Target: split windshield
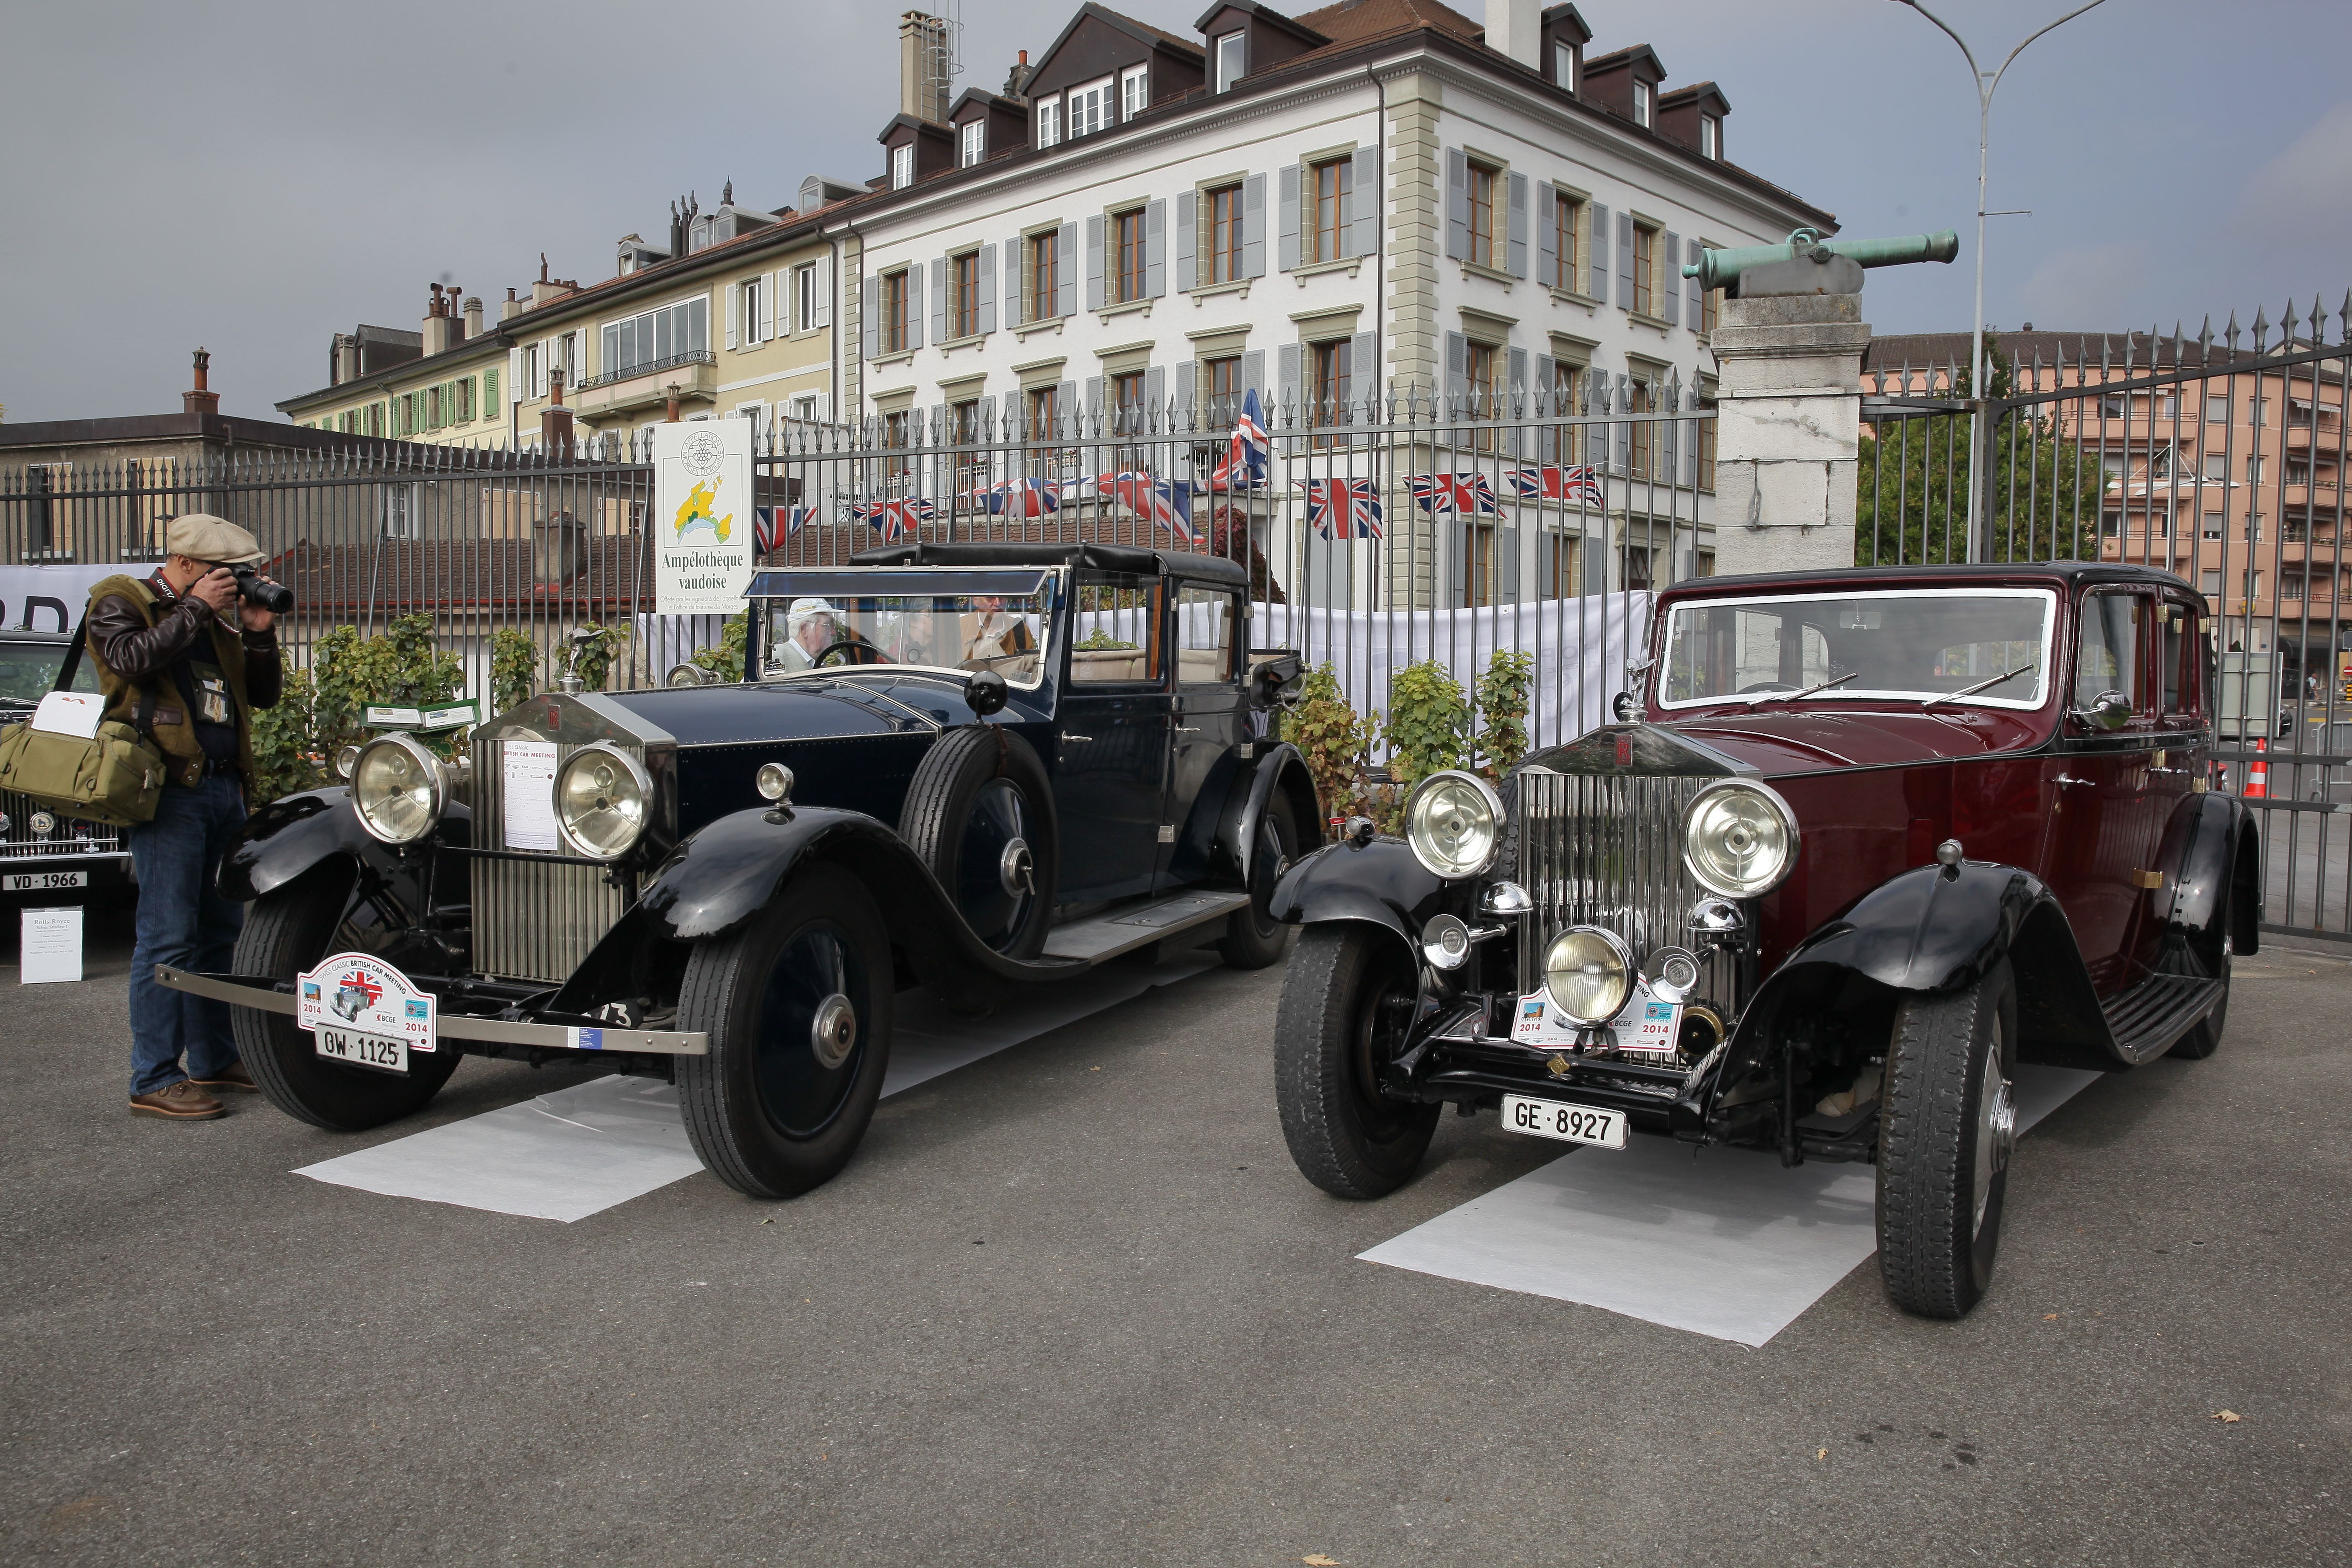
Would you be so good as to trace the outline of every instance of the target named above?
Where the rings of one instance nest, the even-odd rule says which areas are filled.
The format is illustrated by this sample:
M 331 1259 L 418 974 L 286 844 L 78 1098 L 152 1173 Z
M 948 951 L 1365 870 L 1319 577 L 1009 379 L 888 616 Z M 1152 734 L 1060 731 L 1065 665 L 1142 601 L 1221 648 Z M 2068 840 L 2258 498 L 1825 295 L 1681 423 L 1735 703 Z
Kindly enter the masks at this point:
M 1759 706 L 1776 700 L 1822 702 L 1948 697 L 1964 703 L 2021 709 L 2039 706 L 2046 689 L 2053 595 L 2040 589 L 1967 589 L 1705 601 L 1678 605 L 1671 611 L 1659 688 L 1661 705 L 1671 708 L 1742 700 Z
M 845 671 L 877 666 L 907 666 L 965 671 L 995 670 L 1013 686 L 1034 687 L 1045 669 L 1056 579 L 1036 571 L 904 572 L 873 568 L 861 573 L 761 573 L 751 590 L 763 615 L 761 674 L 772 679 L 820 668 Z

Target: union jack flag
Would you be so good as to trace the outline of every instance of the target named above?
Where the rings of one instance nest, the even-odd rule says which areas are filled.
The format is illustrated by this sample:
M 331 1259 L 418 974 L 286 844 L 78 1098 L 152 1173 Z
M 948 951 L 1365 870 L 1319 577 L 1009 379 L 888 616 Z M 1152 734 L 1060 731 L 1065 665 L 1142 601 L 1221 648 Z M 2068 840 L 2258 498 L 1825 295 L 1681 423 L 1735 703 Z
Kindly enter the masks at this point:
M 1475 471 L 1446 474 L 1408 476 L 1408 483 L 1417 504 L 1427 513 L 1501 515 L 1501 509 L 1488 479 Z
M 1263 414 L 1255 387 L 1246 389 L 1243 405 L 1223 460 L 1214 469 L 1209 480 L 1210 490 L 1263 489 L 1268 484 L 1269 438 L 1263 426 Z
M 793 506 L 785 508 L 763 507 L 755 509 L 754 534 L 757 552 L 763 554 L 772 552 L 780 540 L 777 531 L 777 512 L 781 510 L 785 513 L 783 536 L 788 537 L 801 531 L 808 520 L 811 509 L 803 506 Z
M 919 524 L 936 517 L 936 505 L 924 498 L 901 498 L 891 500 L 879 500 L 852 505 L 851 520 L 865 521 L 881 533 L 886 541 L 896 542 L 914 535 Z
M 1198 542 L 1191 522 L 1192 487 L 1189 482 L 1163 480 L 1143 472 L 1122 471 L 1100 474 L 1093 481 L 1094 493 L 1124 505 L 1138 515 L 1168 529 L 1187 545 Z
M 967 493 L 963 498 L 980 503 L 990 514 L 1036 519 L 1059 509 L 1061 487 L 1056 481 L 1027 476 Z
M 1333 479 L 1297 481 L 1307 489 L 1309 521 L 1325 539 L 1382 538 L 1382 507 L 1377 492 L 1377 482 L 1370 479 Z
M 1522 497 L 1581 503 L 1597 508 L 1606 506 L 1605 492 L 1597 468 L 1587 465 L 1566 466 L 1546 465 L 1539 468 L 1531 467 L 1507 470 L 1505 477 Z

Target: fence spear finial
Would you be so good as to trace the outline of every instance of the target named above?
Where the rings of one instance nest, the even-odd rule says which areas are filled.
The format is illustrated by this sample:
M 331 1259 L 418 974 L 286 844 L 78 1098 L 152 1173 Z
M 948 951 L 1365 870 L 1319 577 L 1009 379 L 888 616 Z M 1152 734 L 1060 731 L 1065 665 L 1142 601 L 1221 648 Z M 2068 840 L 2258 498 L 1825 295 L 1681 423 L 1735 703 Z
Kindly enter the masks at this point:
M 2231 354 L 2235 354 L 2237 348 L 2237 341 L 2242 331 L 2233 309 L 2224 331 L 2224 342 Z
M 2339 342 L 2352 345 L 2352 288 L 2347 288 L 2344 302 L 2338 310 L 2339 329 Z
M 2265 309 L 2258 305 L 2256 316 L 2252 324 L 2252 351 L 2258 356 L 2265 352 L 2268 331 L 2268 327 Z

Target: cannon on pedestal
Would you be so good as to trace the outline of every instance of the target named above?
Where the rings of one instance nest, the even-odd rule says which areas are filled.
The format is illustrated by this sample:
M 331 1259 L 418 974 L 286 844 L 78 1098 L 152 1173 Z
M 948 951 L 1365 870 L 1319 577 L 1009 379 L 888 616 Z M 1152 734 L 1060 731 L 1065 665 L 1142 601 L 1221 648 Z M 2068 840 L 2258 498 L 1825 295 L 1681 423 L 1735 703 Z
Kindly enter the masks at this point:
M 1930 261 L 1949 263 L 1957 257 L 1958 235 L 1951 229 L 1927 235 L 1873 239 L 1824 239 L 1815 228 L 1801 227 L 1782 245 L 1703 250 L 1698 263 L 1683 267 L 1683 276 L 1696 279 L 1701 289 L 1725 289 L 1738 298 L 1860 292 L 1865 268 Z

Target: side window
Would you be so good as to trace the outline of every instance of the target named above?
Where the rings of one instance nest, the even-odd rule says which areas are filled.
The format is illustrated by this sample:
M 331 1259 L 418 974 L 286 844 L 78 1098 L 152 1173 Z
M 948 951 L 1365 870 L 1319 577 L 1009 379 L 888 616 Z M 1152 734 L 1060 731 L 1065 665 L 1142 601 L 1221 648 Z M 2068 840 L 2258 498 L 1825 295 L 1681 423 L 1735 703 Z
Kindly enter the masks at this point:
M 2078 619 L 2077 657 L 2074 689 L 2074 707 L 2088 708 L 2101 693 L 2122 692 L 2137 713 L 2149 710 L 2144 679 L 2146 664 L 2144 637 L 2153 603 L 2142 595 L 2121 592 L 2095 592 L 2085 595 Z
M 2194 717 L 2201 711 L 2200 671 L 2202 663 L 2202 645 L 2196 609 L 2169 601 L 2159 607 L 2162 637 L 2161 651 L 2162 711 L 2168 716 Z
M 1234 679 L 1236 631 L 1239 622 L 1239 598 L 1231 593 L 1188 586 L 1179 590 L 1175 630 L 1179 684 L 1189 686 L 1224 684 Z
M 1163 586 L 1158 577 L 1081 570 L 1076 576 L 1069 677 L 1073 686 L 1121 685 L 1155 682 L 1160 679 Z

